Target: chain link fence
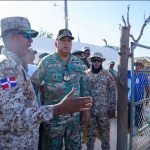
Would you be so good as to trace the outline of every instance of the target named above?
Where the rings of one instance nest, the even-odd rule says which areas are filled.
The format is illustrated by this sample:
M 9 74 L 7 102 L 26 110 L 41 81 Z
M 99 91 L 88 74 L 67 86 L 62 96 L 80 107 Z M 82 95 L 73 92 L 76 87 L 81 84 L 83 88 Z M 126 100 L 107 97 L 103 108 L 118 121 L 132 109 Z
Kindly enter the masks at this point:
M 138 47 L 140 47 L 146 49 L 150 49 L 150 47 L 133 43 L 131 45 L 131 49 L 133 56 L 131 62 L 131 94 L 129 106 L 130 112 L 129 117 L 130 115 L 130 144 L 129 149 L 132 150 L 149 150 L 150 148 L 150 124 L 149 120 L 150 114 L 150 70 L 146 68 L 148 68 L 148 66 L 144 66 L 142 62 L 141 63 L 138 59 L 135 64 L 134 51 L 136 51 L 135 46 Z

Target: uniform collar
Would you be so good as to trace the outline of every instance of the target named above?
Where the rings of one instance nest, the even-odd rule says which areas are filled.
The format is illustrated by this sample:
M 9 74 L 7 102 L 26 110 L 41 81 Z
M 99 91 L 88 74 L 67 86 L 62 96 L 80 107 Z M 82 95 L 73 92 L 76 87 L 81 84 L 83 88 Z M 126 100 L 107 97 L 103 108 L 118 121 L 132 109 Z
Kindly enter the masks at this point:
M 9 56 L 13 58 L 18 61 L 19 61 L 19 64 L 20 62 L 23 66 L 23 63 L 21 59 L 11 50 L 5 46 L 1 49 L 1 54 L 3 54 L 7 56 Z

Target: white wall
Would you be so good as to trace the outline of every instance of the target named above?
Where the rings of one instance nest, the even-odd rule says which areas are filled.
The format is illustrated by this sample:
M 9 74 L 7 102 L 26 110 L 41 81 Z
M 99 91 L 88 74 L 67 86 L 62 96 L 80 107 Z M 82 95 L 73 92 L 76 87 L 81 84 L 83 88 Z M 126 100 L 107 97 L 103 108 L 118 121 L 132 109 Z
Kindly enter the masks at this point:
M 104 58 L 106 58 L 106 60 L 103 64 L 104 68 L 107 68 L 108 66 L 108 62 L 111 60 L 115 61 L 116 65 L 115 64 L 115 69 L 117 69 L 118 61 L 118 55 L 117 51 L 116 51 L 111 48 L 104 47 L 90 44 L 86 43 L 83 43 L 73 42 L 72 51 L 77 50 L 81 50 L 82 48 L 82 47 L 86 46 L 90 47 L 91 51 L 91 53 L 97 52 L 101 52 L 102 53 Z M 38 37 L 33 39 L 32 48 L 37 50 L 38 52 L 37 57 L 36 55 L 36 59 L 38 59 L 38 55 L 44 52 L 47 52 L 51 54 L 52 53 L 55 51 L 55 43 L 54 45 L 55 40 L 53 39 L 46 38 L 42 37 L 43 38 L 39 37 Z

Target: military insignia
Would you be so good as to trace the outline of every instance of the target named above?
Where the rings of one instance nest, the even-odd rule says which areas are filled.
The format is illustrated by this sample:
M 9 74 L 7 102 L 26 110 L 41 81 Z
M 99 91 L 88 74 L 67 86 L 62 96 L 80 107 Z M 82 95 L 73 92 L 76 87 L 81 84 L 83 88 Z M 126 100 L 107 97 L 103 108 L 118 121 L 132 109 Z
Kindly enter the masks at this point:
M 64 73 L 64 79 L 63 77 L 64 81 L 70 81 L 70 75 L 68 74 L 65 75 Z
M 68 30 L 64 30 L 64 33 L 62 34 L 70 35 L 70 32 Z
M 15 87 L 16 85 L 16 78 L 13 76 L 9 76 L 11 77 L 5 77 L 0 80 L 1 86 L 3 90 L 4 90 L 10 87 Z
M 74 61 L 73 64 L 78 65 L 80 65 L 80 62 L 78 61 Z
M 64 71 L 63 76 L 64 81 L 70 81 L 70 74 L 68 68 L 68 66 L 66 65 L 63 66 Z

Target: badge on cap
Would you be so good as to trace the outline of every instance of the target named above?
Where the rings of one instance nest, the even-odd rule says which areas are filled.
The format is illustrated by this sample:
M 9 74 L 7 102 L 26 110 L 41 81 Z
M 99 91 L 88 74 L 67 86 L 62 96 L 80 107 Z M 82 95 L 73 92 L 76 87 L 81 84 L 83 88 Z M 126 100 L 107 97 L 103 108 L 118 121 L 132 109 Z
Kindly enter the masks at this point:
M 70 35 L 70 32 L 67 30 L 63 30 L 64 34 L 69 35 Z

